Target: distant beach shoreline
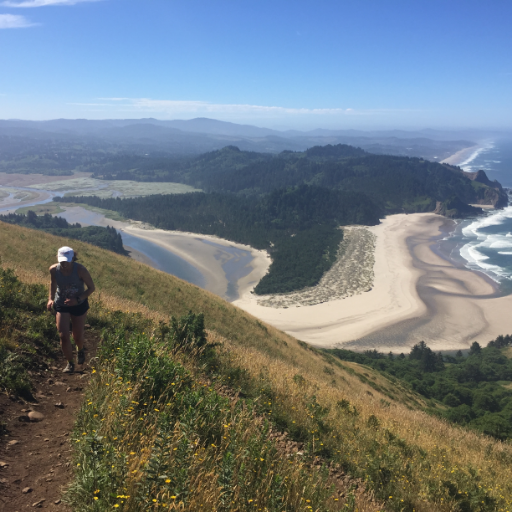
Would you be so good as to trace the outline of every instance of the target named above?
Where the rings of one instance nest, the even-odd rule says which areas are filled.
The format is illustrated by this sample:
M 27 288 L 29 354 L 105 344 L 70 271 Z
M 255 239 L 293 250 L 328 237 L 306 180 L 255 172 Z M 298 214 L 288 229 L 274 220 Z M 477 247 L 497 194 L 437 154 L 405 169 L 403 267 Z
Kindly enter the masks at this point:
M 472 160 L 482 151 L 487 147 L 483 144 L 477 144 L 458 151 L 452 155 L 445 159 L 440 162 L 456 166 L 461 166 L 468 162 Z
M 259 281 L 267 272 L 270 265 L 270 258 L 265 251 L 258 250 L 246 245 L 240 244 L 212 236 L 190 233 L 157 229 L 145 229 L 133 224 L 123 223 L 122 230 L 139 238 L 148 240 L 168 250 L 186 261 L 202 273 L 206 280 L 206 289 L 220 296 L 224 296 L 228 283 L 222 266 L 229 256 L 219 253 L 219 249 L 213 245 L 205 244 L 203 240 L 209 241 L 226 248 L 235 247 L 251 253 L 252 260 L 250 264 L 251 268 L 247 275 L 237 280 L 238 293 L 241 297 L 254 288 Z

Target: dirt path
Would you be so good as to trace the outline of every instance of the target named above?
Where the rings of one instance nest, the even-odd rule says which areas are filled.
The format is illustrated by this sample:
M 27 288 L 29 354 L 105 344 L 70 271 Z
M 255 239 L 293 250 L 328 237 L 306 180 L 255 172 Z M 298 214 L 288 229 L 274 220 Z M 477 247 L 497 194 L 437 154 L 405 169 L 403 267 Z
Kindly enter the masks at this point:
M 72 469 L 70 436 L 75 420 L 75 415 L 81 404 L 90 375 L 90 369 L 87 363 L 96 352 L 98 341 L 98 335 L 91 331 L 86 331 L 86 363 L 81 371 L 78 364 L 74 375 L 62 374 L 61 369 L 65 364 L 61 354 L 49 369 L 32 373 L 36 401 L 29 403 L 0 394 L 0 424 L 6 428 L 0 434 L 0 511 L 5 512 L 20 512 L 28 507 L 59 511 L 70 511 L 68 507 L 61 502 L 62 491 L 72 479 Z M 32 412 L 42 414 L 43 418 L 39 421 L 31 421 Z

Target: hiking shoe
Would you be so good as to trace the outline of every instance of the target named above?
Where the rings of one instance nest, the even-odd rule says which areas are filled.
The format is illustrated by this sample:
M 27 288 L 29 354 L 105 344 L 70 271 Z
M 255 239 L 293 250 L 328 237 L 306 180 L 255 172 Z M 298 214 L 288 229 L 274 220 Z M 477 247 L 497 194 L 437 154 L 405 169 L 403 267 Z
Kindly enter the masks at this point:
M 72 362 L 68 362 L 66 367 L 61 371 L 64 373 L 74 373 L 74 363 Z
M 81 365 L 83 365 L 85 361 L 85 356 L 84 349 L 80 350 L 79 350 L 77 354 L 77 363 Z

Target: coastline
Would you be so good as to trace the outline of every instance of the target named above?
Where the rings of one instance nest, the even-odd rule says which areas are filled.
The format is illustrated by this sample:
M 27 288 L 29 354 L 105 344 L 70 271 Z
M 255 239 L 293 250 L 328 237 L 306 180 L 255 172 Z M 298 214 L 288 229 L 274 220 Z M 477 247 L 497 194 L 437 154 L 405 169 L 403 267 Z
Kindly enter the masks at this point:
M 225 299 L 229 294 L 229 281 L 224 270 L 223 266 L 237 258 L 237 254 L 232 253 L 234 249 L 250 253 L 252 260 L 247 266 L 245 275 L 237 280 L 237 292 L 240 297 L 252 290 L 263 276 L 267 273 L 271 261 L 267 253 L 242 244 L 239 244 L 213 236 L 177 231 L 169 231 L 157 229 L 138 221 L 125 222 L 106 218 L 101 214 L 88 210 L 80 206 L 74 207 L 65 207 L 65 212 L 58 214 L 72 223 L 77 222 L 87 225 L 111 226 L 122 232 L 152 243 L 172 253 L 191 265 L 201 273 L 205 280 L 205 289 Z M 130 257 L 142 263 L 154 267 L 153 262 L 139 251 L 132 248 L 127 248 L 131 253 Z
M 476 144 L 476 145 L 460 150 L 455 153 L 447 158 L 441 161 L 440 163 L 445 163 L 450 165 L 459 166 L 467 161 L 475 158 L 478 154 L 481 151 L 486 147 L 481 144 Z
M 444 235 L 439 230 L 446 222 L 445 218 L 432 213 L 420 214 L 401 214 L 386 217 L 380 225 L 370 228 L 377 238 L 375 253 L 375 277 L 373 289 L 366 293 L 313 306 L 291 307 L 284 309 L 267 308 L 258 305 L 255 297 L 248 293 L 233 303 L 258 318 L 312 345 L 328 348 L 341 347 L 353 350 L 405 351 L 420 341 L 425 341 L 433 350 L 450 350 L 467 349 L 474 340 L 483 344 L 511 330 L 507 320 L 512 303 L 512 296 L 497 297 L 495 287 L 482 275 L 464 268 L 458 268 L 434 252 L 431 247 Z
M 121 223 L 125 226 L 117 228 L 127 233 L 154 243 L 180 257 L 198 270 L 206 279 L 205 289 L 220 296 L 225 296 L 228 283 L 223 267 L 232 256 L 216 247 L 234 248 L 250 252 L 252 259 L 249 273 L 237 280 L 238 292 L 239 296 L 243 296 L 252 290 L 267 271 L 270 264 L 270 258 L 265 251 L 257 250 L 251 247 L 212 236 L 175 231 L 169 231 L 158 229 L 145 229 L 134 224 Z M 204 241 L 212 242 L 215 245 L 204 243 Z
M 233 304 L 299 339 L 320 347 L 342 347 L 358 351 L 376 349 L 380 351 L 407 352 L 411 346 L 423 340 L 435 350 L 455 350 L 468 348 L 474 340 L 484 344 L 499 335 L 512 331 L 505 320 L 512 305 L 512 296 L 497 297 L 495 286 L 485 275 L 447 261 L 436 249 L 436 240 L 445 236 L 439 231 L 450 221 L 433 213 L 389 216 L 377 226 L 367 228 L 376 238 L 375 251 L 374 282 L 370 290 L 354 295 L 309 305 L 302 302 L 279 308 L 261 305 L 261 297 L 250 293 L 268 270 L 271 262 L 266 252 L 212 236 L 156 229 L 136 221 L 124 222 L 107 219 L 103 215 L 78 207 L 67 207 L 63 215 L 71 222 L 110 226 L 171 252 L 197 269 L 205 279 L 205 289 L 228 300 L 239 297 Z M 452 161 L 470 161 L 484 146 L 473 146 L 452 155 Z M 128 248 L 136 261 L 155 266 L 155 262 L 134 248 Z M 227 269 L 238 257 L 241 261 L 238 272 L 230 275 Z M 245 256 L 241 259 L 236 250 L 245 251 Z M 244 258 L 251 261 L 243 267 Z

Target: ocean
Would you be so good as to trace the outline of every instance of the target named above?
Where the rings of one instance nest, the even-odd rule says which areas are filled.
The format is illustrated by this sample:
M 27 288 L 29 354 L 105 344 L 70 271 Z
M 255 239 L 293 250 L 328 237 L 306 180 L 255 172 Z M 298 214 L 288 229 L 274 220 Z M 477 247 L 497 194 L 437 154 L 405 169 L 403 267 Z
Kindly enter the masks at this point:
M 444 239 L 446 244 L 445 251 L 455 260 L 464 264 L 467 268 L 483 272 L 497 284 L 501 294 L 512 294 L 512 206 L 509 206 L 501 210 L 491 211 L 477 217 L 466 219 L 458 223 L 454 231 Z M 480 170 L 484 170 L 490 180 L 498 180 L 509 192 L 509 197 L 512 205 L 512 138 L 486 142 L 468 158 L 458 165 L 466 171 L 474 172 Z M 451 247 L 448 252 L 446 247 Z

